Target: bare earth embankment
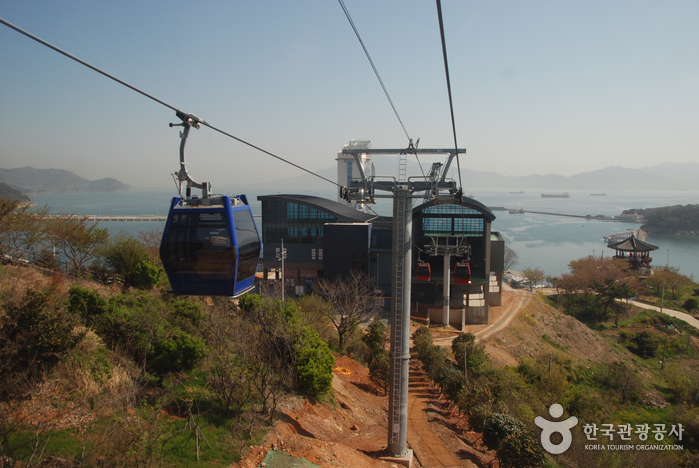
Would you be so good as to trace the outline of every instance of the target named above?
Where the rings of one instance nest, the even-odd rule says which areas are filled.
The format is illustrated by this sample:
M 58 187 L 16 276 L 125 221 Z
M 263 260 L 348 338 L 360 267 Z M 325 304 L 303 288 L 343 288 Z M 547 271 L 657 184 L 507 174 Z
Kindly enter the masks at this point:
M 369 467 L 389 467 L 398 465 L 381 460 L 387 444 L 387 422 L 388 400 L 369 379 L 368 371 L 351 359 L 341 356 L 337 361 L 333 384 L 336 405 L 310 403 L 300 399 L 289 400 L 281 409 L 282 414 L 279 422 L 261 447 L 254 447 L 246 458 L 235 466 L 243 468 L 257 468 L 269 449 L 282 450 L 295 457 L 302 457 L 318 466 Z M 465 421 L 455 414 L 414 359 L 411 363 L 408 444 L 415 452 L 414 467 L 486 467 L 493 463 L 495 454 L 484 447 L 479 434 L 464 429 Z M 530 292 L 508 290 L 504 292 L 503 306 L 491 308 L 491 325 L 470 326 L 466 331 L 476 334 L 483 342 L 493 361 L 502 365 L 517 365 L 520 358 L 535 354 L 541 334 L 561 334 L 560 341 L 574 339 L 581 343 L 582 355 L 598 355 L 593 350 L 604 343 L 583 325 L 546 306 Z M 452 329 L 434 329 L 435 343 L 450 347 L 452 339 L 460 333 Z M 535 325 L 530 324 L 533 313 Z M 514 327 L 513 334 L 507 331 Z

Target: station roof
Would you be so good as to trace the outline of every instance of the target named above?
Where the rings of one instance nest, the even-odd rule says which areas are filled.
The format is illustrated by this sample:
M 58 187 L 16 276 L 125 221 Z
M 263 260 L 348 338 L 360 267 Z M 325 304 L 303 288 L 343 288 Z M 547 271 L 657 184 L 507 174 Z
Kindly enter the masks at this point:
M 281 201 L 301 204 L 319 209 L 336 217 L 340 222 L 347 223 L 371 223 L 379 227 L 390 227 L 391 217 L 379 217 L 375 214 L 362 212 L 355 209 L 345 204 L 340 203 L 324 198 L 307 195 L 285 194 L 277 194 L 275 195 L 265 195 L 256 197 L 260 201 Z
M 309 195 L 287 194 L 276 194 L 274 195 L 263 195 L 256 197 L 260 201 L 281 201 L 301 204 L 316 208 L 328 213 L 337 218 L 340 222 L 347 223 L 352 223 L 356 222 L 365 223 L 371 223 L 377 227 L 391 227 L 392 217 L 383 216 L 379 216 L 373 213 L 367 213 L 359 211 L 345 204 L 328 199 Z M 465 207 L 470 208 L 482 214 L 482 216 L 492 222 L 496 217 L 489 208 L 476 200 L 468 197 L 463 197 L 461 205 Z M 437 199 L 431 200 L 413 209 L 414 214 L 428 207 L 443 204 L 457 204 L 454 199 L 444 200 Z
M 472 198 L 467 197 L 463 197 L 460 204 L 461 206 L 470 208 L 482 214 L 484 218 L 485 218 L 492 222 L 496 217 L 491 210 L 480 202 Z M 421 211 L 431 206 L 443 204 L 452 204 L 459 205 L 459 203 L 454 199 L 433 199 L 413 209 L 414 213 Z

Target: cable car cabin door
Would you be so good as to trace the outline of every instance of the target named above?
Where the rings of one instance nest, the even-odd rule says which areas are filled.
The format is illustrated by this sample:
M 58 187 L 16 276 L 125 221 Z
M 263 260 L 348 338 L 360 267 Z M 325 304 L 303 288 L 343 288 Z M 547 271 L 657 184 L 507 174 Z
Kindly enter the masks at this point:
M 207 295 L 235 297 L 245 293 L 253 287 L 260 251 L 260 238 L 249 206 L 244 196 L 239 197 L 244 204 L 232 205 L 230 197 L 224 196 L 206 205 L 181 205 L 182 198 L 173 198 L 160 249 L 161 259 L 174 293 L 180 295 Z

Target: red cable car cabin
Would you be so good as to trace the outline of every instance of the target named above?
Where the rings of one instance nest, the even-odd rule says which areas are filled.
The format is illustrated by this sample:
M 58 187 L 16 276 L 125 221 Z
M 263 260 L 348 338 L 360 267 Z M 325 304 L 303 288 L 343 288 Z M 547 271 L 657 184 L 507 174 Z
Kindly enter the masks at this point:
M 430 281 L 431 271 L 430 264 L 425 262 L 419 262 L 416 269 L 417 279 L 423 281 Z
M 458 284 L 466 284 L 470 283 L 471 275 L 470 262 L 457 262 L 454 269 L 453 273 L 454 277 L 454 282 Z

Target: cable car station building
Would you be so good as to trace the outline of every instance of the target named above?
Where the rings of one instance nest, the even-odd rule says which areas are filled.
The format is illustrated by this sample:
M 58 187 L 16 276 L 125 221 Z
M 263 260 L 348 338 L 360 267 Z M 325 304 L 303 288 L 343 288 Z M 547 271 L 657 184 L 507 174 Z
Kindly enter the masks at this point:
M 302 294 L 310 292 L 316 278 L 332 279 L 357 271 L 367 274 L 375 283 L 377 301 L 390 311 L 392 278 L 392 219 L 360 211 L 347 204 L 318 197 L 303 195 L 284 194 L 259 196 L 262 206 L 261 230 L 264 254 L 262 260 L 264 278 L 269 278 L 272 268 L 278 272 L 282 266 L 276 255 L 283 241 L 287 254 L 284 273 L 287 288 Z M 428 280 L 418 280 L 415 269 L 412 269 L 411 316 L 422 318 L 433 324 L 442 323 L 444 298 L 444 262 L 449 261 L 448 270 L 453 272 L 459 257 L 429 256 L 424 248 L 435 243 L 463 243 L 470 246 L 471 279 L 467 284 L 460 284 L 450 275 L 449 324 L 460 330 L 467 324 L 489 323 L 489 306 L 500 305 L 504 264 L 504 240 L 500 233 L 491 231 L 491 224 L 495 217 L 489 209 L 474 199 L 464 197 L 461 204 L 439 202 L 432 200 L 413 208 L 413 266 L 420 261 L 430 263 L 432 272 Z

